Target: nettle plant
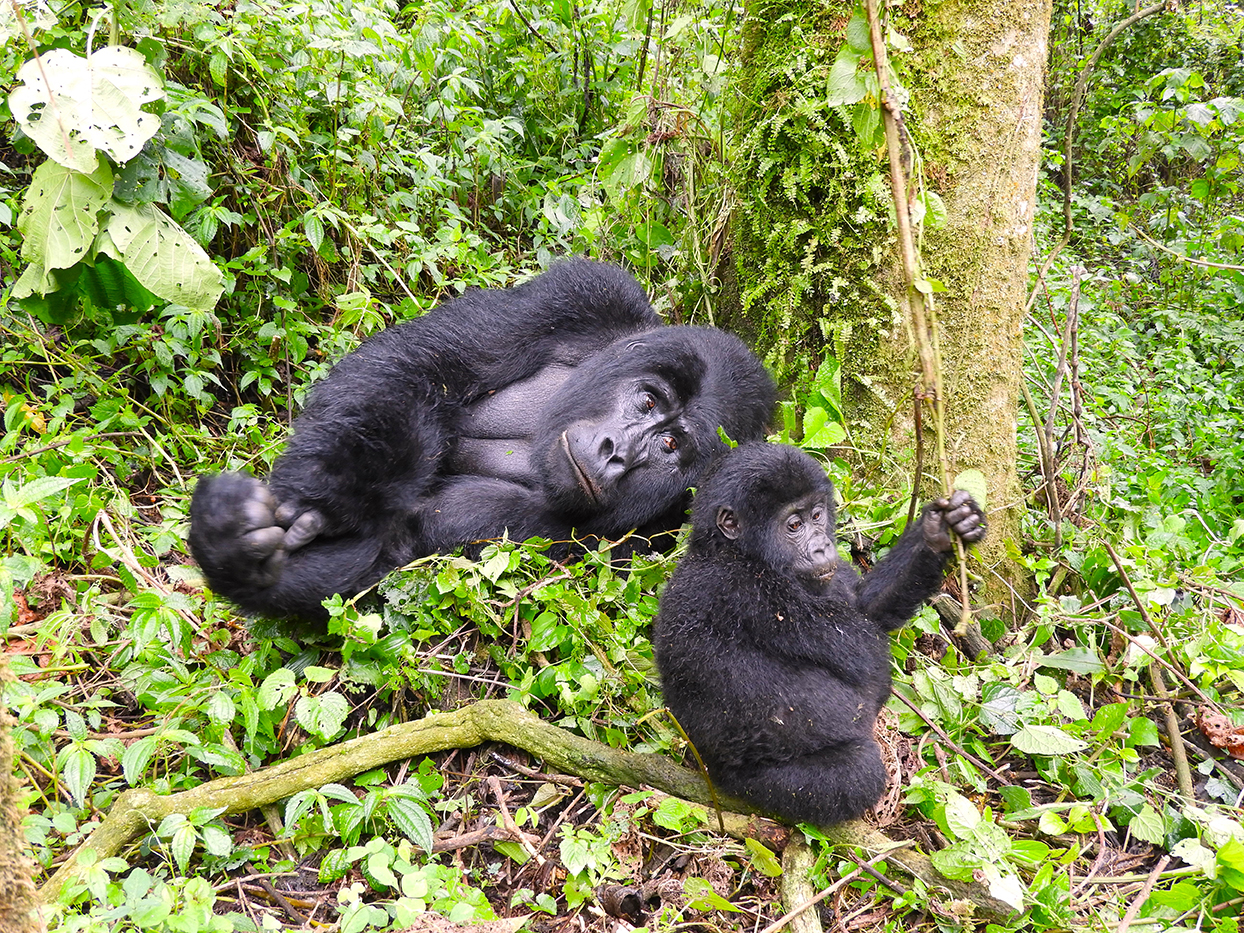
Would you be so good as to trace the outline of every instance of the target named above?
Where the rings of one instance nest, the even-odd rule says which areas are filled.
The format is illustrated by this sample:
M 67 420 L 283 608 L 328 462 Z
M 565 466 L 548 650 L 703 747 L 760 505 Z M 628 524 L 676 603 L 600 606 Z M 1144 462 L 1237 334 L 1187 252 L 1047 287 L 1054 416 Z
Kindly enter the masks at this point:
M 193 206 L 210 196 L 206 168 L 198 158 L 193 138 L 179 132 L 176 114 L 162 115 L 168 98 L 162 77 L 139 51 L 113 44 L 91 51 L 89 37 L 85 57 L 65 49 L 52 49 L 29 60 L 17 73 L 18 84 L 9 97 L 9 108 L 20 129 L 48 158 L 33 172 L 17 225 L 23 237 L 22 258 L 28 263 L 11 296 L 47 323 L 65 322 L 83 306 L 115 315 L 138 314 L 161 302 L 196 311 L 210 311 L 223 291 L 223 276 L 197 242 L 155 202 Z M 163 52 L 157 43 L 151 43 L 153 56 Z

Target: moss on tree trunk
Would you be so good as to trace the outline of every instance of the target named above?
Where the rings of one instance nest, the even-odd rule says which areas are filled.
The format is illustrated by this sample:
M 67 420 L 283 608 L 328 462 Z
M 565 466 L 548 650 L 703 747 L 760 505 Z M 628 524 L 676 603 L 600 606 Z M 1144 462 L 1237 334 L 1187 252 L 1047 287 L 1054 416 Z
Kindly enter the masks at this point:
M 877 469 L 897 484 L 914 463 L 911 395 L 918 369 L 913 344 L 896 299 L 904 285 L 889 214 L 885 153 L 861 147 L 850 108 L 825 105 L 829 71 L 842 44 L 853 5 L 750 0 L 744 29 L 735 117 L 737 207 L 732 225 L 737 312 L 729 324 L 749 336 L 783 382 L 793 382 L 827 355 L 839 357 L 852 440 L 863 469 Z M 1008 616 L 1013 608 L 1007 586 L 1018 578 L 1005 556 L 1005 540 L 1015 536 L 1021 498 L 1016 473 L 1015 417 L 1021 373 L 1021 325 L 1031 247 L 1046 46 L 1051 8 L 1049 0 L 949 0 L 891 7 L 889 24 L 911 42 L 912 51 L 893 55 L 902 84 L 912 94 L 905 118 L 920 160 L 912 171 L 946 203 L 946 221 L 936 229 L 927 224 L 921 248 L 926 274 L 948 287 L 937 298 L 951 470 L 981 469 L 989 483 L 992 533 L 975 560 L 991 601 Z M 924 459 L 925 492 L 936 491 L 934 458 Z
M 11 678 L 6 661 L 0 656 L 0 929 L 6 933 L 30 933 L 44 929 L 32 882 L 33 867 L 26 856 L 21 824 L 20 788 L 13 772 L 14 749 L 9 733 L 13 721 L 7 710 L 6 686 Z

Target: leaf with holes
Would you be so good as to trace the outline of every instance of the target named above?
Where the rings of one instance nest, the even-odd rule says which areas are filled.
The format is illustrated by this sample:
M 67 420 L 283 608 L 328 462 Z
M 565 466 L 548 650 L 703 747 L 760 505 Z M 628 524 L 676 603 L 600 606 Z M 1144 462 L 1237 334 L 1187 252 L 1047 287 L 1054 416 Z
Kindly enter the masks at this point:
M 99 239 L 99 250 L 120 261 L 143 286 L 159 297 L 193 310 L 211 311 L 223 290 L 223 276 L 202 248 L 178 225 L 152 204 L 127 205 L 114 199 L 109 206 L 113 213 Z
M 165 97 L 162 78 L 135 49 L 109 45 L 84 58 L 65 49 L 54 49 L 26 63 L 16 75 L 22 84 L 9 95 L 11 113 L 22 128 L 51 159 L 65 167 L 89 174 L 97 167 L 97 151 L 104 151 L 115 163 L 122 164 L 136 156 L 161 127 L 160 116 L 142 111 L 143 105 Z

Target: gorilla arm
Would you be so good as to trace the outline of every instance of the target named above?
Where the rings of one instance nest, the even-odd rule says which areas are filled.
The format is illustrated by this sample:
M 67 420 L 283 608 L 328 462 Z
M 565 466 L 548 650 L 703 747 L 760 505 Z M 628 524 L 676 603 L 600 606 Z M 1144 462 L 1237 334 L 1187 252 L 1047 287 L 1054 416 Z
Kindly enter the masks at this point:
M 969 545 L 984 538 L 986 527 L 985 515 L 968 493 L 960 490 L 926 505 L 917 520 L 905 530 L 899 540 L 862 580 L 856 592 L 856 606 L 885 631 L 892 631 L 907 623 L 924 601 L 939 590 L 943 572 L 953 546 L 951 534 L 956 535 Z
M 192 503 L 190 545 L 213 589 L 238 603 L 249 614 L 322 618 L 321 600 L 334 593 L 355 593 L 425 549 L 412 535 L 412 518 L 456 436 L 462 407 L 550 368 L 571 367 L 620 336 L 643 331 L 660 324 L 637 283 L 618 268 L 573 260 L 515 288 L 470 292 L 409 323 L 382 331 L 340 362 L 315 390 L 270 478 L 270 487 L 244 473 L 201 478 Z M 485 404 L 483 421 L 505 427 L 505 414 Z

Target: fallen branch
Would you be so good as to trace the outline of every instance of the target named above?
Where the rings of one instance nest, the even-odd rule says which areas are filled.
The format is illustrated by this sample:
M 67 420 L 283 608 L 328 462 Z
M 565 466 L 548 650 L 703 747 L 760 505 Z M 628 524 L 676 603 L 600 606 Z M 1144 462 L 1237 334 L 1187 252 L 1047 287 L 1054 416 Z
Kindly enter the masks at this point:
M 649 787 L 707 807 L 713 802 L 703 777 L 662 756 L 621 751 L 553 727 L 512 700 L 483 700 L 454 712 L 430 714 L 417 721 L 398 725 L 244 775 L 219 778 L 174 795 L 159 796 L 146 789 L 131 789 L 119 795 L 107 817 L 39 891 L 44 903 L 52 902 L 81 872 L 79 860 L 84 851 L 92 850 L 96 860 L 113 856 L 172 813 L 187 814 L 200 807 L 221 808 L 225 814 L 239 814 L 286 798 L 298 792 L 340 781 L 391 762 L 454 748 L 469 748 L 491 740 L 523 749 L 553 768 L 593 781 L 639 788 Z M 822 829 L 832 843 L 858 846 L 873 853 L 885 853 L 892 864 L 929 885 L 947 890 L 954 897 L 972 901 L 982 916 L 1004 917 L 1011 913 L 1010 906 L 990 896 L 979 885 L 946 879 L 936 872 L 928 858 L 909 849 L 893 851 L 894 841 L 858 820 Z M 739 837 L 774 837 L 765 819 L 725 813 L 726 832 Z M 750 812 L 750 807 L 741 800 L 720 795 L 720 805 L 731 811 Z

